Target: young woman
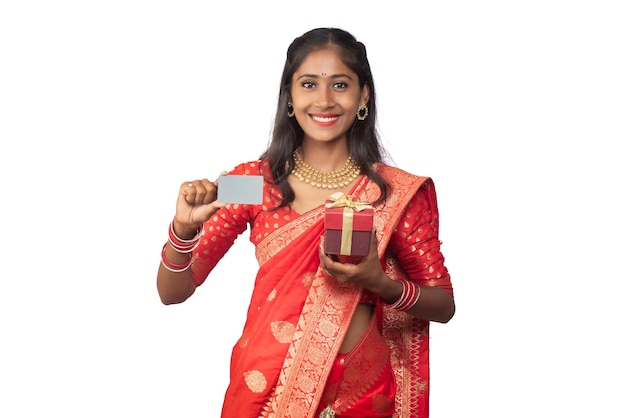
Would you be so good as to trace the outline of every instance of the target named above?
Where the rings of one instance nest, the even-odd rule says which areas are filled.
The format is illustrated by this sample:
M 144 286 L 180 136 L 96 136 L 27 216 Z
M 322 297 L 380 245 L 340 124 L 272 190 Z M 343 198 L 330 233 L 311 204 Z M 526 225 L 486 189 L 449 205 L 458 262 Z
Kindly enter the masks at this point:
M 239 164 L 230 174 L 264 176 L 263 203 L 256 205 L 224 204 L 216 201 L 218 184 L 205 179 L 182 182 L 157 278 L 158 292 L 164 304 L 181 303 L 191 296 L 238 237 L 249 225 L 259 267 L 244 329 L 231 354 L 231 379 L 222 408 L 222 417 L 427 417 L 429 373 L 428 346 L 428 321 L 448 322 L 455 313 L 452 285 L 438 241 L 438 213 L 434 186 L 431 178 L 417 176 L 382 162 L 384 152 L 377 137 L 375 89 L 365 46 L 344 30 L 319 27 L 295 39 L 289 47 L 283 73 L 272 141 L 259 160 Z M 333 193 L 341 193 L 373 206 L 374 228 L 366 257 L 348 260 L 327 255 L 324 250 L 324 205 Z

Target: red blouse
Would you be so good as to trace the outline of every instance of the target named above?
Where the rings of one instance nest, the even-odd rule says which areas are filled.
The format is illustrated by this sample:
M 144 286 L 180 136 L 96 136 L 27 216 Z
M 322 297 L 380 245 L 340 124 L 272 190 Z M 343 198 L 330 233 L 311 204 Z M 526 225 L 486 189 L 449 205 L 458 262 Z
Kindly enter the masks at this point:
M 439 286 L 452 295 L 453 290 L 440 248 L 440 242 L 438 238 L 438 212 L 433 182 L 427 182 L 417 192 L 403 214 L 398 226 L 391 237 L 388 249 L 398 261 L 408 277 L 421 286 Z M 197 285 L 201 285 L 218 262 L 232 246 L 238 236 L 251 225 L 250 241 L 255 245 L 272 232 L 288 223 L 300 215 L 287 206 L 273 211 L 277 194 L 272 198 L 270 194 L 270 185 L 264 184 L 264 203 L 259 205 L 229 204 L 217 211 L 214 216 L 205 223 L 205 230 L 199 246 L 193 251 L 192 276 Z M 254 161 L 238 165 L 230 174 L 237 175 L 258 175 L 261 165 L 265 165 L 263 172 L 268 172 L 267 161 Z M 364 301 L 375 302 L 378 297 L 364 292 Z

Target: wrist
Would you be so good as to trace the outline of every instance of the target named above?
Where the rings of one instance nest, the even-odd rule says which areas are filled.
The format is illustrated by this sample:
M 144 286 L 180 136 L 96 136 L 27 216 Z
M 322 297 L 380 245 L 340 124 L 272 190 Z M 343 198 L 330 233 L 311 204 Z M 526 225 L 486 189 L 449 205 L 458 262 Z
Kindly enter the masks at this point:
M 191 240 L 196 237 L 198 233 L 202 227 L 202 225 L 197 225 L 182 223 L 178 221 L 175 217 L 171 224 L 171 230 L 175 235 L 177 237 L 182 240 Z
M 195 230 L 195 235 L 190 239 L 181 238 L 175 231 L 174 227 L 174 223 L 172 222 L 169 227 L 168 236 L 168 241 L 171 247 L 176 251 L 180 253 L 191 253 L 199 244 L 204 230 L 204 226 L 203 224 Z
M 400 298 L 403 290 L 402 284 L 398 280 L 394 280 L 385 274 L 385 281 L 379 281 L 380 285 L 375 291 L 385 303 L 389 304 L 393 303 Z

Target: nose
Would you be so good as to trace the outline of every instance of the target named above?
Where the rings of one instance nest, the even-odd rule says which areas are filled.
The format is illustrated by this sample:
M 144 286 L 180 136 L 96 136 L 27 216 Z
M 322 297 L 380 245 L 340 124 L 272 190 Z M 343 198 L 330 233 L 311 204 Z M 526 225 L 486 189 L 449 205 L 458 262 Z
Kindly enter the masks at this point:
M 321 109 L 325 109 L 334 106 L 334 102 L 332 92 L 329 87 L 322 87 L 317 90 L 316 105 L 318 107 Z

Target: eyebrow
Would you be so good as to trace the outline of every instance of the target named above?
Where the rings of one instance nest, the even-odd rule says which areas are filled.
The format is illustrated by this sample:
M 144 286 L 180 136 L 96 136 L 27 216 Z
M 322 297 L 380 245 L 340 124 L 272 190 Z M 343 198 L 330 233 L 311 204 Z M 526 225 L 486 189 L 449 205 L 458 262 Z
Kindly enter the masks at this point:
M 340 74 L 335 74 L 328 76 L 328 77 L 332 79 L 343 78 L 347 78 L 351 80 L 353 79 L 349 75 L 342 73 L 338 73 Z M 320 76 L 315 74 L 303 74 L 296 79 L 299 80 L 303 78 L 320 78 Z

